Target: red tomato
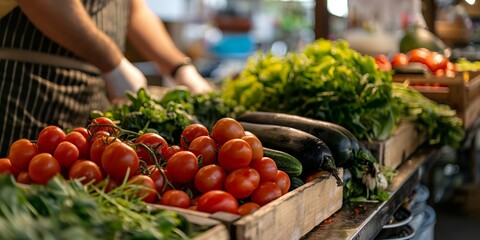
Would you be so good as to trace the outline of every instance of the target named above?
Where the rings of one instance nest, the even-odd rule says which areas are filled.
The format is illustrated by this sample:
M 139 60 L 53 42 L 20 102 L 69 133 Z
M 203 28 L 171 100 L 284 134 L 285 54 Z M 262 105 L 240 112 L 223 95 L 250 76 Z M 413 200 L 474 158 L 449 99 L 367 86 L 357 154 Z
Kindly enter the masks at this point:
M 245 141 L 241 139 L 231 139 L 222 145 L 218 153 L 218 162 L 220 166 L 224 168 L 225 171 L 230 172 L 236 169 L 248 167 L 251 161 L 252 157 L 252 151 L 250 145 Z
M 407 55 L 409 58 L 409 62 L 418 62 L 426 65 L 427 63 L 427 59 L 431 52 L 427 49 L 423 48 L 416 48 L 418 49 L 413 49 L 409 51 Z
M 135 142 L 137 144 L 143 144 L 151 150 L 156 157 L 151 156 L 148 150 L 144 146 L 138 145 L 136 147 L 136 151 L 140 159 L 144 161 L 149 165 L 155 164 L 155 158 L 156 158 L 159 164 L 160 164 L 163 156 L 161 155 L 168 149 L 168 143 L 163 137 L 158 134 L 154 133 L 145 133 L 138 137 Z
M 110 133 L 109 133 L 105 131 L 97 131 L 88 138 L 87 139 L 89 143 L 90 147 L 96 140 L 96 139 L 111 136 Z
M 27 171 L 31 160 L 33 157 L 39 154 L 39 151 L 36 145 L 27 139 L 19 139 L 14 142 L 10 147 L 8 157 L 6 157 L 10 160 L 12 167 L 16 169 L 20 172 L 21 171 Z
M 198 170 L 198 161 L 196 157 L 192 152 L 188 151 L 181 151 L 176 153 L 167 160 L 166 170 L 168 171 L 168 175 L 174 182 L 181 183 L 187 183 L 193 181 L 194 178 Z
M 7 158 L 0 158 L 0 174 L 12 174 L 12 165 L 9 159 Z
M 77 147 L 73 143 L 66 141 L 64 141 L 59 144 L 55 150 L 53 155 L 55 158 L 64 169 L 70 168 L 75 162 L 79 157 L 79 151 Z
M 195 186 L 201 193 L 205 193 L 212 190 L 222 190 L 226 176 L 225 172 L 220 166 L 212 164 L 213 165 L 208 165 L 201 168 L 199 170 L 195 176 L 194 181 Z
M 255 159 L 250 163 L 250 167 L 254 169 L 259 173 L 261 182 L 262 181 L 273 181 L 276 179 L 277 175 L 277 166 L 274 160 L 268 157 L 263 157 L 259 159 Z
M 390 71 L 392 70 L 392 66 L 389 60 L 386 55 L 382 54 L 379 54 L 374 57 L 376 63 L 379 69 L 385 71 Z
M 244 130 L 242 126 L 239 122 L 232 118 L 222 118 L 215 123 L 212 129 L 212 132 L 211 137 L 218 143 L 216 144 L 222 145 L 226 142 L 232 139 L 240 138 L 244 136 L 245 136 Z
M 122 142 L 114 142 L 107 146 L 104 151 L 102 155 L 102 166 L 106 173 L 116 180 L 122 181 L 125 177 L 129 170 L 129 177 L 136 175 L 139 167 L 139 159 L 135 151 L 128 145 Z
M 60 173 L 61 167 L 57 160 L 49 153 L 41 153 L 33 157 L 31 161 L 28 169 L 28 173 L 31 179 L 36 183 L 45 184 L 52 178 L 56 175 Z
M 108 178 L 107 177 L 107 182 L 105 186 L 104 187 L 104 192 L 108 193 L 109 192 L 113 190 L 119 186 L 122 184 L 120 184 L 116 181 L 114 179 Z
M 241 139 L 246 141 L 250 146 L 252 150 L 252 160 L 259 159 L 261 159 L 262 158 L 264 154 L 263 150 L 263 146 L 261 142 L 256 136 L 252 134 L 253 135 L 246 135 L 243 137 Z
M 211 137 L 207 136 L 201 136 L 196 138 L 189 144 L 188 150 L 195 154 L 198 159 L 201 155 L 202 165 L 203 166 L 209 165 L 211 164 L 215 164 L 217 161 L 217 145 L 215 141 Z
M 224 191 L 218 190 L 214 190 L 206 193 L 200 196 L 197 206 L 197 210 L 202 212 L 213 213 L 221 211 L 236 214 L 238 213 L 238 201 L 229 193 Z
M 430 71 L 434 73 L 438 70 L 445 70 L 447 66 L 448 60 L 444 55 L 436 52 L 431 52 L 428 56 L 426 60 L 427 61 L 426 64 Z
M 136 193 L 136 197 L 143 199 L 141 200 L 148 203 L 152 203 L 155 199 L 157 195 L 156 186 L 154 182 L 149 176 L 143 175 L 138 175 L 134 176 L 129 180 L 128 184 L 139 185 L 143 187 Z
M 96 139 L 93 143 L 90 148 L 90 160 L 94 162 L 99 166 L 102 166 L 102 155 L 106 147 L 110 144 L 114 142 L 120 142 L 119 138 L 103 136 Z
M 116 124 L 110 119 L 106 117 L 97 117 L 91 121 L 91 124 L 87 127 L 88 131 L 92 134 L 94 134 L 99 131 L 103 131 L 107 132 L 112 135 L 114 135 L 118 132 L 116 128 L 115 129 Z
M 246 167 L 248 168 L 241 168 L 233 171 L 229 174 L 227 176 L 224 183 L 226 191 L 233 195 L 235 198 L 240 199 L 246 198 L 251 195 L 260 183 L 260 175 L 255 169 Z
M 78 128 L 74 128 L 72 131 L 78 132 L 82 134 L 83 137 L 84 135 L 84 138 L 88 140 L 90 137 L 90 135 L 87 129 L 83 127 L 76 127 Z
M 171 145 L 173 146 L 168 147 L 163 154 L 167 160 L 173 155 L 178 152 L 182 151 L 182 148 L 180 146 L 176 145 Z
M 240 206 L 239 205 L 238 211 L 239 215 L 244 216 L 252 213 L 259 209 L 260 207 L 261 206 L 256 203 L 252 202 L 249 202 L 245 203 Z
M 96 184 L 102 181 L 103 179 L 102 173 L 98 165 L 91 161 L 87 160 L 82 160 L 84 161 L 79 162 L 70 168 L 69 173 L 69 179 L 78 179 L 84 184 L 86 184 L 92 182 Z
M 57 126 L 48 126 L 43 129 L 42 130 L 39 135 L 37 141 L 37 145 L 40 153 L 48 153 L 53 154 L 56 148 L 60 142 L 64 141 L 64 140 L 66 136 L 65 132 L 60 128 Z
M 209 136 L 209 132 L 207 128 L 204 125 L 195 123 L 195 124 L 188 125 L 188 126 L 184 128 L 181 135 L 180 144 L 181 147 L 186 150 L 188 149 L 191 142 L 196 138 L 202 136 Z
M 391 62 L 392 67 L 399 67 L 407 65 L 409 62 L 409 58 L 406 54 L 402 53 L 397 53 L 393 55 Z
M 164 191 L 164 187 L 166 183 L 164 173 L 162 174 L 163 169 L 159 169 L 154 166 L 155 165 L 150 165 L 149 167 L 150 171 L 151 171 L 149 175 L 150 177 L 153 181 L 156 187 L 156 191 L 159 193 L 161 193 Z
M 274 182 L 278 185 L 281 190 L 282 194 L 283 195 L 287 193 L 290 187 L 291 183 L 290 178 L 284 171 L 278 170 L 277 173 L 277 175 L 273 182 Z
M 170 206 L 182 208 L 188 208 L 190 205 L 190 198 L 186 192 L 179 190 L 169 190 L 162 194 L 162 195 L 160 199 L 160 204 Z
M 262 182 L 255 190 L 251 196 L 251 200 L 261 206 L 265 205 L 270 202 L 282 196 L 282 192 L 280 188 L 276 183 L 272 182 Z
M 66 135 L 64 141 L 70 142 L 74 144 L 78 149 L 79 153 L 79 159 L 87 159 L 89 156 L 90 147 L 88 142 L 86 138 L 80 133 L 75 131 L 72 131 Z
M 16 178 L 16 181 L 19 183 L 27 184 L 31 184 L 34 183 L 32 179 L 29 176 L 29 175 L 27 171 L 24 171 L 20 172 Z

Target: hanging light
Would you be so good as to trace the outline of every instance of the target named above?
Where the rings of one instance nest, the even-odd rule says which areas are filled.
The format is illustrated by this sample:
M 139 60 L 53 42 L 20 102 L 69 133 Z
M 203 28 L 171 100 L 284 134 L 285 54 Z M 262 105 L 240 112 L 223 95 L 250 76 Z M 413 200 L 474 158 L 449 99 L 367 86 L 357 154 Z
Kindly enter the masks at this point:
M 327 3 L 327 9 L 330 14 L 340 17 L 344 17 L 348 16 L 348 0 L 328 0 Z

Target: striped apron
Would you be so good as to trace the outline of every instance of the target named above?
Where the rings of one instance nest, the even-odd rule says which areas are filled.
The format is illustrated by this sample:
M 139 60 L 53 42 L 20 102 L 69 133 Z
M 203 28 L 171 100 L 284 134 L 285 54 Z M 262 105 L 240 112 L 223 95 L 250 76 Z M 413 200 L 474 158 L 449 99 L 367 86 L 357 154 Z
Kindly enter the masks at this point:
M 30 61 L 24 57 L 16 59 L 2 57 L 2 50 L 8 52 L 9 50 L 20 51 L 40 55 L 48 54 L 54 58 L 67 58 L 75 62 L 81 62 L 72 53 L 54 42 L 40 32 L 17 7 L 0 20 L 0 157 L 7 156 L 9 147 L 14 141 L 21 138 L 36 139 L 40 131 L 47 125 L 56 125 L 66 129 L 83 126 L 87 124 L 89 114 L 93 109 L 104 110 L 108 107 L 108 102 L 103 81 L 98 73 L 85 68 L 69 68 L 36 61 Z M 83 4 L 97 26 L 115 41 L 120 49 L 124 50 L 127 24 L 130 2 L 126 0 L 83 0 Z

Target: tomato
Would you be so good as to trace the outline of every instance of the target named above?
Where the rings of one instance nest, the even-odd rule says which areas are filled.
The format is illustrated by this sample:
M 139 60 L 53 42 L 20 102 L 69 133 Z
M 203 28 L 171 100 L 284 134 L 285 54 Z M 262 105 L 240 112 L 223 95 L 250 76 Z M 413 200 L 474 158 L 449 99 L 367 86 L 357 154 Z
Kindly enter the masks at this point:
M 198 161 L 196 156 L 192 152 L 188 151 L 181 151 L 176 153 L 167 160 L 166 170 L 168 171 L 168 175 L 174 182 L 181 183 L 187 183 L 193 181 L 194 178 L 198 170 Z
M 19 183 L 27 184 L 31 184 L 34 183 L 32 179 L 29 176 L 29 175 L 27 171 L 24 171 L 20 172 L 16 178 L 16 181 Z
M 413 49 L 409 51 L 407 55 L 409 58 L 409 63 L 414 62 L 418 62 L 426 65 L 427 63 L 427 59 L 431 52 L 427 49 L 423 48 L 416 48 L 418 49 Z
M 105 131 L 98 131 L 88 137 L 87 139 L 91 147 L 91 145 L 97 140 L 95 139 L 107 137 L 111 136 L 111 134 Z
M 79 127 L 75 128 L 71 131 L 78 132 L 84 136 L 84 138 L 88 140 L 90 137 L 90 135 L 87 129 L 83 127 Z
M 55 150 L 53 155 L 57 160 L 61 166 L 62 167 L 66 169 L 71 167 L 79 157 L 79 151 L 77 147 L 73 143 L 66 141 L 64 141 L 59 144 Z
M 143 144 L 150 149 L 155 156 L 159 164 L 163 156 L 163 152 L 167 151 L 168 145 L 167 141 L 163 137 L 158 134 L 154 133 L 145 133 L 138 137 L 135 141 L 136 144 Z M 136 145 L 136 151 L 140 159 L 144 161 L 149 165 L 155 164 L 155 157 L 151 156 L 148 149 L 140 145 Z
M 197 190 L 201 192 L 201 193 L 205 193 L 212 190 L 222 190 L 226 176 L 225 172 L 220 166 L 212 164 L 213 165 L 208 165 L 201 168 L 199 170 L 195 176 L 194 180 L 194 184 Z
M 252 150 L 252 160 L 259 159 L 261 159 L 262 158 L 264 154 L 263 150 L 263 146 L 260 140 L 254 135 L 246 135 L 240 139 L 245 140 L 250 146 Z
M 455 64 L 449 61 L 446 66 L 445 76 L 451 78 L 455 77 L 456 73 L 456 68 Z
M 188 125 L 188 126 L 184 128 L 181 135 L 180 144 L 181 147 L 186 150 L 188 149 L 191 142 L 196 138 L 202 136 L 209 136 L 209 132 L 207 128 L 204 125 L 195 123 L 195 124 Z
M 103 180 L 103 176 L 99 166 L 93 162 L 88 160 L 82 160 L 71 167 L 68 174 L 69 179 L 78 179 L 84 184 L 86 184 L 92 182 L 96 184 L 102 181 Z
M 178 152 L 182 151 L 182 148 L 180 146 L 176 145 L 171 145 L 173 146 L 168 147 L 163 154 L 167 160 L 173 155 Z
M 61 167 L 57 160 L 49 153 L 41 153 L 33 157 L 29 165 L 28 172 L 31 179 L 36 183 L 45 184 L 52 178 L 56 175 L 60 173 Z
M 94 162 L 99 166 L 102 166 L 102 155 L 106 147 L 110 144 L 114 142 L 120 142 L 119 138 L 103 136 L 96 139 L 93 143 L 90 148 L 90 160 Z
M 259 209 L 260 207 L 261 206 L 256 203 L 252 202 L 248 202 L 243 204 L 238 208 L 238 214 L 242 216 L 244 216 L 252 213 Z
M 133 176 L 137 173 L 139 166 L 139 159 L 135 151 L 128 145 L 122 142 L 113 142 L 106 147 L 102 155 L 101 161 L 101 165 L 106 173 L 116 180 L 122 181 L 125 177 L 129 170 L 129 177 Z
M 212 132 L 211 137 L 218 143 L 216 144 L 222 145 L 228 141 L 232 139 L 240 138 L 244 136 L 245 136 L 244 130 L 242 126 L 239 122 L 232 118 L 222 118 L 215 123 L 212 129 Z
M 391 63 L 392 67 L 399 67 L 407 65 L 409 62 L 409 57 L 404 53 L 398 53 L 394 54 L 391 60 Z
M 199 196 L 197 196 L 193 198 L 190 200 L 190 206 L 197 206 L 199 198 L 201 197 Z
M 283 195 L 287 193 L 290 187 L 291 183 L 290 178 L 284 171 L 278 170 L 276 176 L 276 177 L 273 182 L 274 182 L 278 185 L 281 190 L 282 194 Z
M 225 171 L 230 172 L 234 170 L 239 168 L 248 167 L 251 161 L 252 157 L 252 151 L 250 145 L 245 141 L 241 139 L 231 139 L 222 145 L 218 153 L 218 164 L 223 167 Z
M 12 165 L 9 159 L 7 158 L 0 158 L 0 174 L 12 174 Z
M 261 206 L 265 205 L 270 202 L 282 196 L 282 192 L 280 188 L 276 183 L 272 182 L 262 182 L 255 190 L 251 196 L 251 200 Z
M 158 193 L 162 193 L 164 191 L 164 187 L 166 183 L 165 177 L 164 175 L 165 173 L 162 174 L 163 169 L 159 169 L 154 166 L 155 165 L 150 165 L 149 168 L 150 172 L 151 171 L 149 175 L 150 177 L 153 181 L 155 185 L 156 190 Z
M 33 157 L 39 154 L 39 151 L 36 145 L 27 139 L 19 139 L 12 143 L 10 147 L 9 152 L 7 157 L 10 161 L 13 168 L 17 169 L 19 171 L 27 171 L 31 160 Z
M 170 206 L 182 208 L 188 208 L 190 205 L 190 198 L 186 192 L 179 190 L 169 190 L 164 193 L 161 196 L 160 200 L 160 204 Z
M 154 182 L 149 176 L 143 175 L 139 175 L 133 176 L 128 182 L 129 184 L 138 185 L 142 186 L 143 187 L 137 191 L 135 197 L 143 199 L 141 200 L 148 203 L 152 203 L 155 199 L 157 195 L 156 186 Z
M 256 189 L 260 182 L 260 175 L 255 169 L 246 167 L 248 168 L 242 168 L 235 170 L 228 174 L 225 180 L 225 190 L 234 196 L 235 198 L 240 199 L 246 198 L 252 194 L 255 189 Z
M 277 175 L 277 166 L 274 160 L 268 157 L 263 157 L 259 159 L 255 159 L 250 163 L 250 167 L 254 169 L 259 173 L 261 182 L 262 181 L 273 181 L 276 179 Z
M 116 124 L 110 119 L 106 117 L 97 117 L 91 121 L 91 124 L 87 127 L 88 131 L 92 134 L 94 134 L 99 131 L 103 131 L 107 132 L 112 135 L 114 135 L 118 132 L 116 128 L 115 129 Z
M 230 193 L 220 190 L 214 190 L 203 194 L 200 197 L 197 204 L 197 210 L 202 212 L 213 213 L 221 211 L 236 214 L 238 213 L 238 202 Z
M 444 55 L 436 52 L 431 52 L 428 56 L 426 60 L 426 64 L 428 68 L 429 68 L 431 72 L 436 73 L 437 70 L 445 70 L 447 66 L 448 60 Z
M 48 153 L 53 154 L 54 151 L 60 142 L 64 141 L 66 135 L 65 133 L 60 127 L 51 125 L 46 127 L 41 130 L 37 139 L 37 146 L 39 150 L 40 153 Z
M 78 132 L 72 131 L 66 135 L 64 141 L 67 141 L 72 143 L 78 148 L 79 154 L 79 158 L 82 159 L 87 159 L 89 156 L 89 152 L 90 148 L 89 144 L 87 140 L 82 134 Z
M 379 54 L 374 57 L 376 63 L 379 69 L 385 71 L 390 71 L 392 70 L 392 66 L 389 60 L 386 55 L 382 54 Z
M 109 192 L 113 190 L 122 184 L 119 184 L 116 180 L 109 178 L 107 178 L 107 182 L 104 187 L 104 192 L 108 193 Z
M 207 136 L 202 136 L 195 138 L 190 144 L 188 150 L 195 154 L 198 158 L 201 156 L 202 164 L 204 166 L 212 164 L 215 164 L 217 161 L 217 145 L 215 141 L 211 137 Z

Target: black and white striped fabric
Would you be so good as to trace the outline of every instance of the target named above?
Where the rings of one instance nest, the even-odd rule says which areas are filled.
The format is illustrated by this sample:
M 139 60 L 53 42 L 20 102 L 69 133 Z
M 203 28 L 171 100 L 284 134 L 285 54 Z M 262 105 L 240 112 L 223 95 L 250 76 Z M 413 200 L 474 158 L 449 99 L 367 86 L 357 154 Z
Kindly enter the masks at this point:
M 108 101 L 104 88 L 104 84 L 98 73 L 94 73 L 25 61 L 0 58 L 0 157 L 7 156 L 9 147 L 13 141 L 21 138 L 36 139 L 41 129 L 48 125 L 57 125 L 65 129 L 86 125 L 90 111 L 94 109 L 104 110 L 108 105 Z M 43 53 L 77 59 L 74 55 L 42 34 L 17 7 L 7 15 L 0 19 L 0 49 L 17 49 Z M 98 27 L 114 40 L 122 50 L 124 49 L 128 16 L 130 4 L 129 0 L 83 0 L 86 9 Z

